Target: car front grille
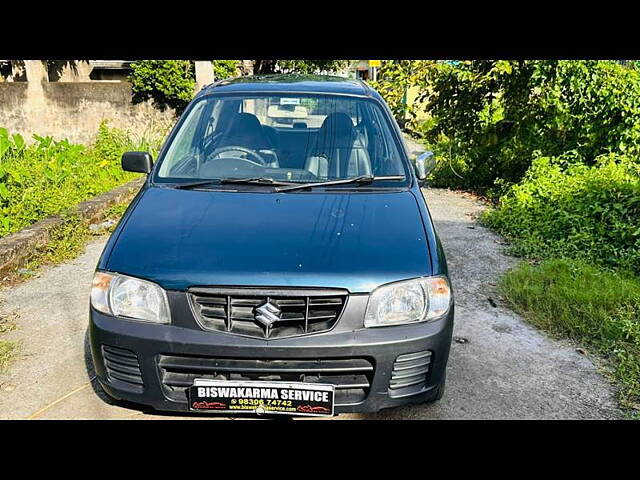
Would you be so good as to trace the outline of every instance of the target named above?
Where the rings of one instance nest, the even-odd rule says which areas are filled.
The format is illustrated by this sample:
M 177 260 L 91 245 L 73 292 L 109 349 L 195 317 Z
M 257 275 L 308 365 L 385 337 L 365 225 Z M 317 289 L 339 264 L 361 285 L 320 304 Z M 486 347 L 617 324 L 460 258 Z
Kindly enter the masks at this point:
M 369 392 L 374 372 L 374 364 L 366 358 L 302 359 L 253 359 L 201 357 L 163 354 L 159 356 L 158 363 L 162 385 L 168 397 L 176 401 L 187 401 L 186 389 L 192 385 L 195 379 L 202 379 L 272 381 L 317 383 L 334 384 L 336 389 L 335 404 L 350 404 L 362 402 Z
M 114 383 L 123 382 L 128 388 L 141 393 L 143 389 L 143 381 L 138 359 L 136 354 L 129 350 L 112 346 L 102 345 L 102 350 L 106 371 L 110 382 Z
M 347 298 L 347 291 L 336 289 L 272 289 L 193 287 L 188 292 L 190 305 L 198 322 L 203 329 L 229 332 L 242 335 L 264 338 L 280 338 L 326 331 L 333 327 L 343 311 Z
M 393 397 L 401 396 L 414 393 L 420 390 L 426 385 L 427 377 L 430 368 L 432 351 L 422 351 L 419 352 L 401 355 L 396 358 L 389 383 L 389 394 Z

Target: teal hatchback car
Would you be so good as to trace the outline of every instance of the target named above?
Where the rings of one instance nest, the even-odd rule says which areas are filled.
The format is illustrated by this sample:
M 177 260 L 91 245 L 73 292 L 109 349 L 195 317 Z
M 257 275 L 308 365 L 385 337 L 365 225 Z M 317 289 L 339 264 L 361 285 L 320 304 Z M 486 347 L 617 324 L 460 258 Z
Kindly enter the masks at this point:
M 168 137 L 155 165 L 147 152 L 128 152 L 122 158 L 123 169 L 149 175 L 106 245 L 94 276 L 90 306 L 90 336 L 95 371 L 103 389 L 112 397 L 164 410 L 214 412 L 226 414 L 332 415 L 343 412 L 370 412 L 399 405 L 435 401 L 443 395 L 454 317 L 453 299 L 445 257 L 420 187 L 434 162 L 430 151 L 410 160 L 398 126 L 380 95 L 363 82 L 336 77 L 290 75 L 245 77 L 218 82 L 204 88 L 191 102 Z

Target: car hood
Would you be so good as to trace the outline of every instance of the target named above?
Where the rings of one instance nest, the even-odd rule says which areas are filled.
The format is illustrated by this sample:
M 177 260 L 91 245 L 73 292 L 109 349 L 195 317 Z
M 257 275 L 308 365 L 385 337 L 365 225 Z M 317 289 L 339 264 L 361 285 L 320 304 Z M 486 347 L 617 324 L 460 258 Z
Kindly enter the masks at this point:
M 100 268 L 155 281 L 167 289 L 183 290 L 196 285 L 252 286 L 289 286 L 346 288 L 351 292 L 367 292 L 384 283 L 431 274 L 431 263 L 423 225 L 416 200 L 410 191 L 375 193 L 329 193 L 313 192 L 279 193 L 196 191 L 152 187 L 144 191 L 122 227 L 114 235 L 111 251 L 106 253 Z

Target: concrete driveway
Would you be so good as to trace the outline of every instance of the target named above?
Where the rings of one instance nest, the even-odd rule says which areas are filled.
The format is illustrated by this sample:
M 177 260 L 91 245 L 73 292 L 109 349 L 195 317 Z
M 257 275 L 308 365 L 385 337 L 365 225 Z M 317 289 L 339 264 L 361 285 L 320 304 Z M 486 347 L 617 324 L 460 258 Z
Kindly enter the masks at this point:
M 568 343 L 551 339 L 529 325 L 502 304 L 495 290 L 495 283 L 500 275 L 518 261 L 502 253 L 503 243 L 500 237 L 476 223 L 475 217 L 485 206 L 472 196 L 446 190 L 426 189 L 425 195 L 446 251 L 456 297 L 456 322 L 449 366 L 447 390 L 443 399 L 437 404 L 400 408 L 369 415 L 342 415 L 335 418 L 408 419 L 610 419 L 623 416 L 615 401 L 613 388 L 589 359 Z M 154 414 L 110 403 L 97 385 L 87 345 L 88 294 L 93 271 L 106 240 L 102 238 L 90 243 L 82 256 L 66 264 L 44 270 L 36 277 L 17 286 L 0 292 L 0 316 L 13 315 L 18 328 L 4 337 L 22 342 L 21 352 L 8 373 L 0 376 L 0 419 L 140 419 L 181 417 Z

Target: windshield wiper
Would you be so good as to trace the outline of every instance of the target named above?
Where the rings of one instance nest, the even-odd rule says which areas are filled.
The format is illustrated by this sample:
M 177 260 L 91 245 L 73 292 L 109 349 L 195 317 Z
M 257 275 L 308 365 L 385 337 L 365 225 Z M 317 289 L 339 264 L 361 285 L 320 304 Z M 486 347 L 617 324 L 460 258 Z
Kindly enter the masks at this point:
M 253 177 L 251 178 L 228 178 L 182 183 L 170 184 L 171 188 L 182 189 L 193 189 L 210 185 L 231 184 L 250 184 L 263 185 L 286 186 L 293 185 L 295 183 L 274 181 L 273 179 L 264 177 Z
M 361 176 L 334 180 L 322 182 L 298 184 L 274 188 L 276 192 L 285 192 L 309 188 L 326 186 L 348 184 L 355 183 L 359 184 L 370 183 L 374 181 L 398 181 L 406 179 L 403 175 L 385 176 L 381 176 L 363 175 Z
M 271 178 L 265 177 L 252 177 L 250 178 L 225 178 L 220 181 L 220 183 L 225 184 L 249 184 L 268 185 L 289 186 L 298 184 L 291 182 L 276 181 Z
M 221 183 L 220 180 L 207 180 L 205 181 L 201 181 L 181 183 L 167 184 L 169 187 L 179 189 L 190 189 L 199 187 L 203 186 L 214 185 L 218 185 Z

